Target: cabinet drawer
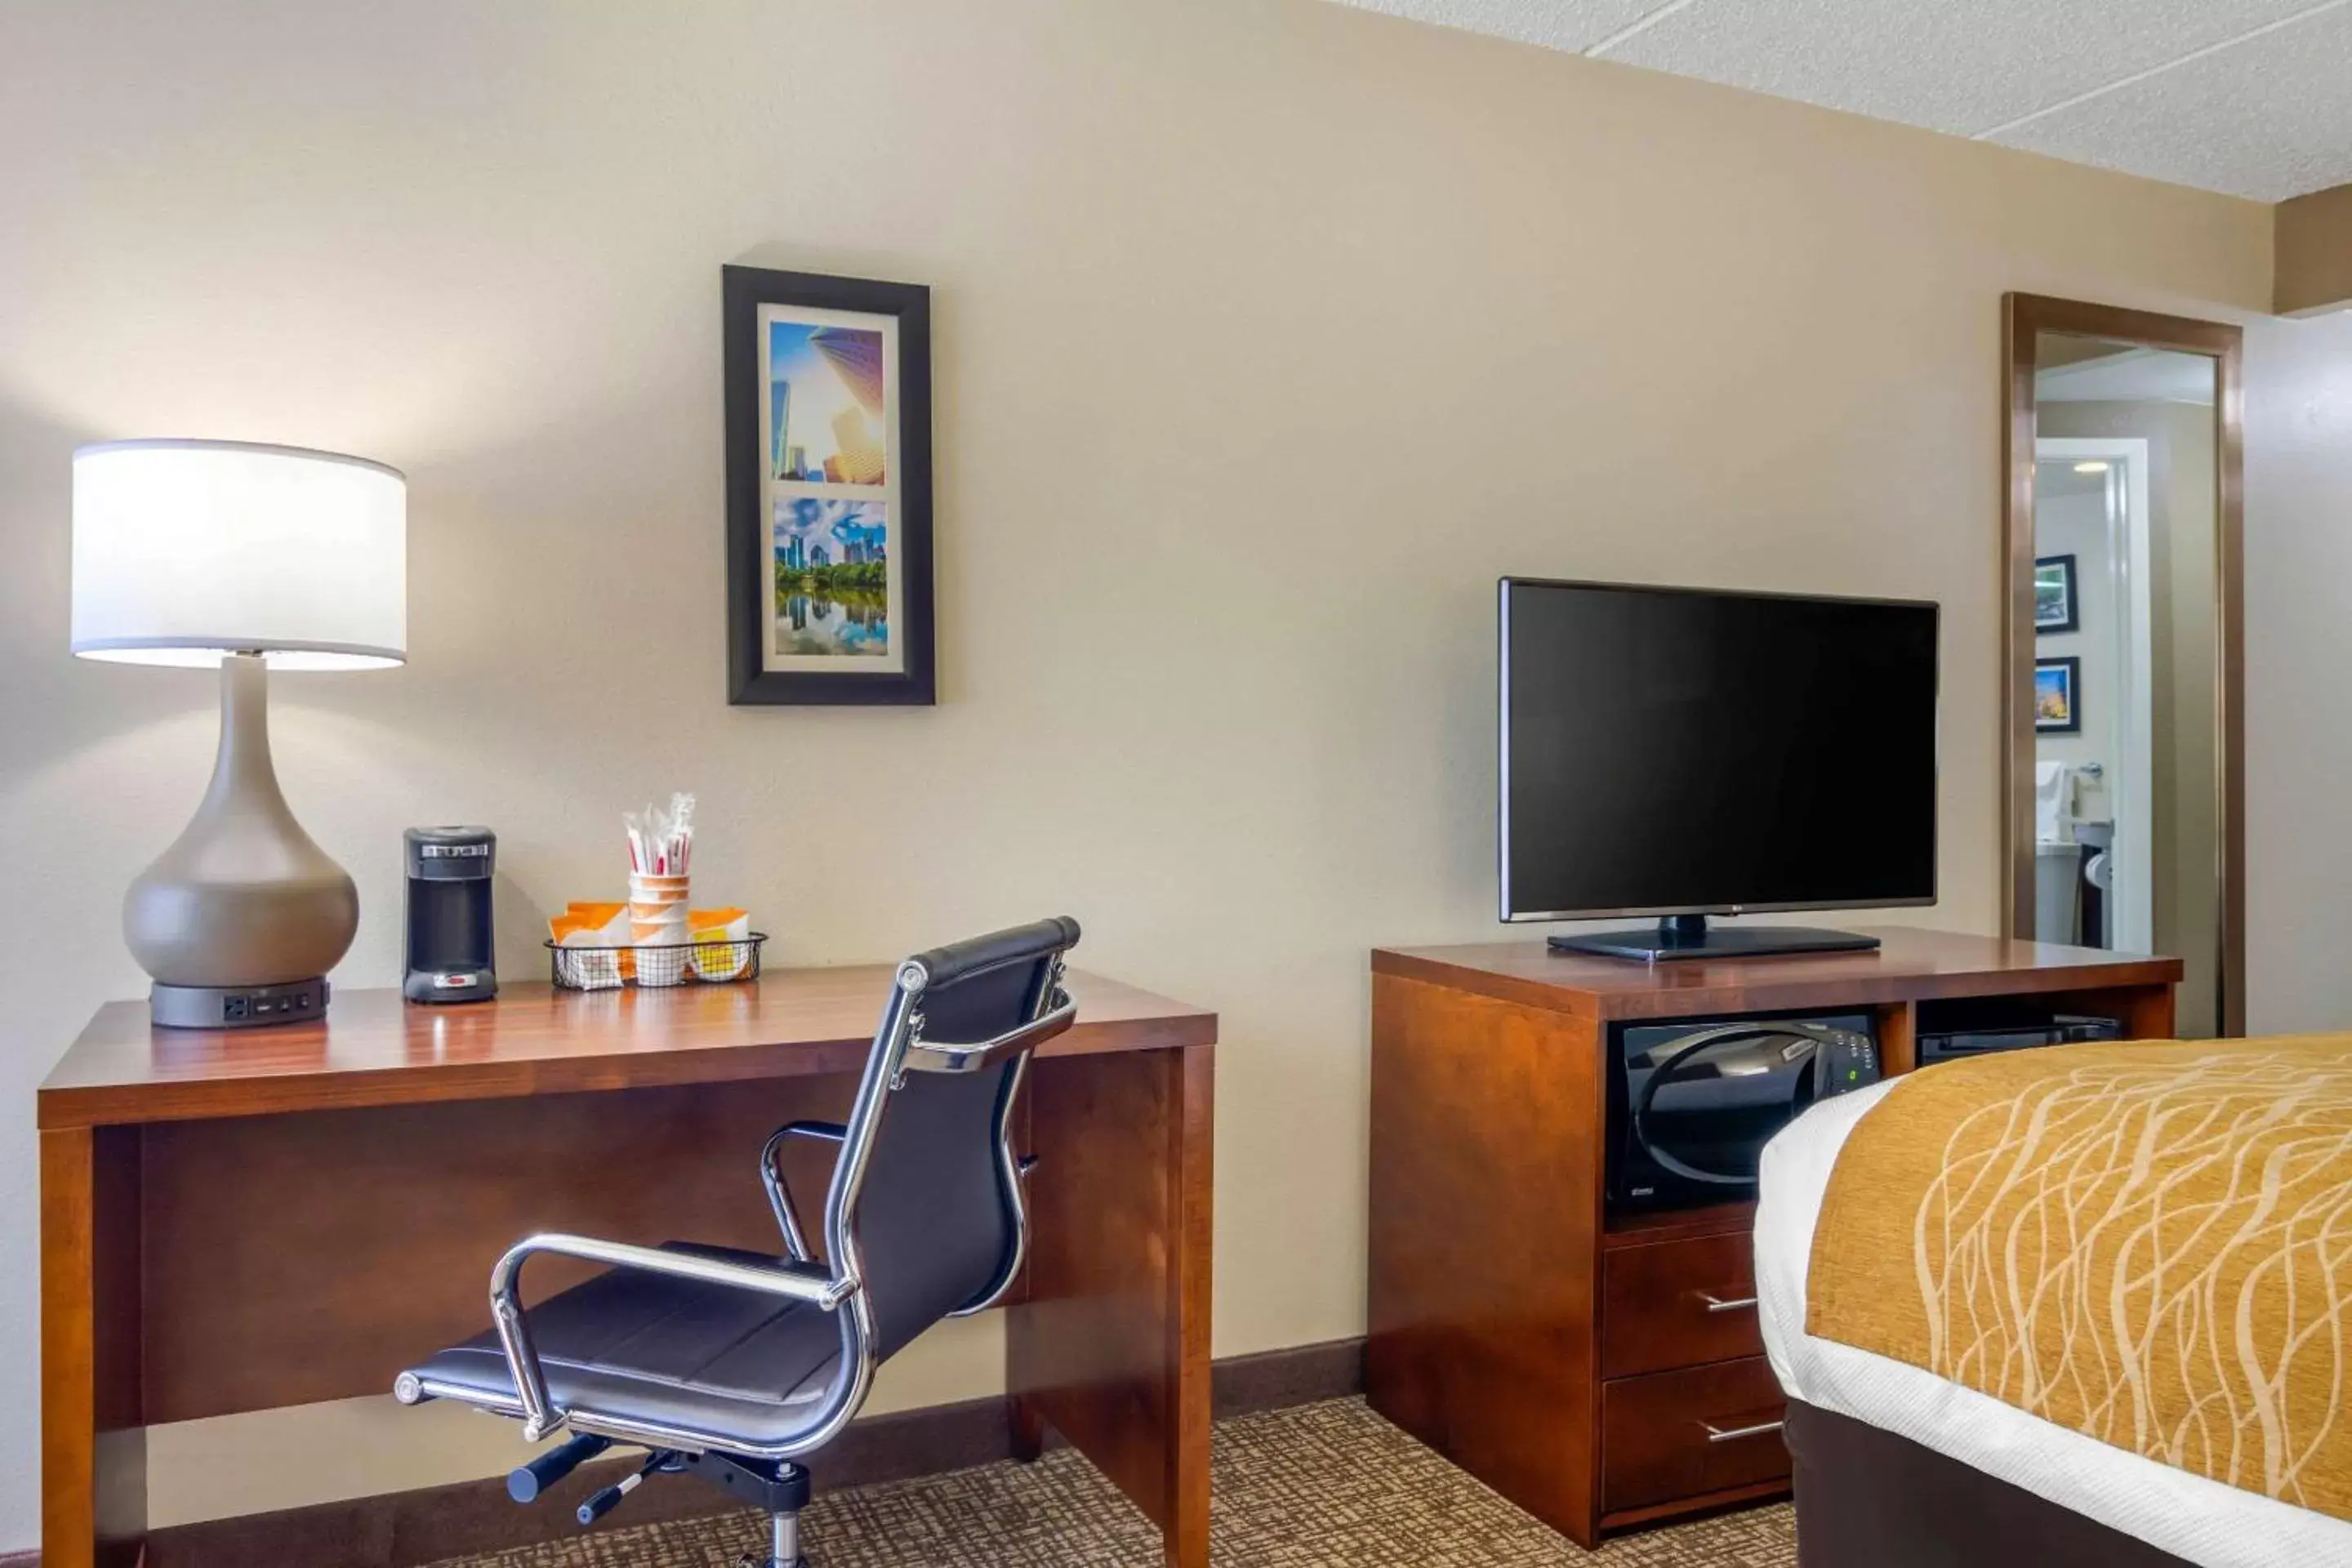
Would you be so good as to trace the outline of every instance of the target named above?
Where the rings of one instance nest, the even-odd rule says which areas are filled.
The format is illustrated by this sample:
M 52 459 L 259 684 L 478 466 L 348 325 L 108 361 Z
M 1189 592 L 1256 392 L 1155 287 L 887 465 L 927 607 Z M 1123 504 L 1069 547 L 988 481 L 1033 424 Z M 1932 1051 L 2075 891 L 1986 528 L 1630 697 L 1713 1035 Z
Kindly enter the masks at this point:
M 1756 1309 L 1752 1237 L 1744 1232 L 1614 1249 L 1604 1254 L 1601 1333 L 1602 1376 L 1621 1377 L 1761 1354 L 1763 1348 Z
M 1605 1512 L 1622 1510 L 1788 1477 L 1790 1462 L 1780 1429 L 1785 1401 L 1768 1363 L 1759 1357 L 1605 1383 L 1602 1389 L 1602 1507 Z

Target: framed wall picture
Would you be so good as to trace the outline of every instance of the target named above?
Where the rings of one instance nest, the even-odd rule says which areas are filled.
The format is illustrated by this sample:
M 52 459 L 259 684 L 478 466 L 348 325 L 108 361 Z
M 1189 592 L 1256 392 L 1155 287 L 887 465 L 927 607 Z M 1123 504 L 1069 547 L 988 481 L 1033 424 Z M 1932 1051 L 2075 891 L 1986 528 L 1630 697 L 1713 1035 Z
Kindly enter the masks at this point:
M 929 704 L 935 701 L 928 288 L 732 266 L 723 268 L 723 366 L 727 468 L 730 702 L 736 704 Z
M 2079 733 L 2082 728 L 2079 687 L 2080 658 L 2064 657 L 2037 659 L 2034 671 L 2034 716 L 2037 733 Z
M 2071 553 L 2037 558 L 2034 565 L 2033 586 L 2034 627 L 2037 633 L 2066 633 L 2079 629 L 2079 616 L 2076 588 L 2076 557 Z

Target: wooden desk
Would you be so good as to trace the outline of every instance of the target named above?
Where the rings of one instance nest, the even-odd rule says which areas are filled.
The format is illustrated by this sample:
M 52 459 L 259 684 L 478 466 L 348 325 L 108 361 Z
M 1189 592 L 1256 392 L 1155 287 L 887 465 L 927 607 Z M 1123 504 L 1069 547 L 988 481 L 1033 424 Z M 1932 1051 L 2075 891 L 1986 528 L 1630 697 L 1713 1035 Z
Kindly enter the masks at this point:
M 2118 1016 L 2128 1037 L 2169 1037 L 2179 960 L 1887 927 L 1878 952 L 1642 963 L 1550 952 L 1541 941 L 1373 952 L 1367 1389 L 1375 1409 L 1588 1549 L 1608 1532 L 1787 1493 L 1788 1456 L 1771 1432 L 1781 1407 L 1753 1309 L 1752 1202 L 1615 1217 L 1605 1207 L 1610 1026 L 1623 1021 L 1738 1017 L 1796 1010 L 1870 1014 L 1885 1073 L 1913 1070 L 1920 1028 L 1969 998 L 2033 998 L 2051 1010 Z
M 152 1030 L 143 1001 L 103 1006 L 39 1090 L 44 1568 L 134 1562 L 144 1531 L 145 1426 L 388 1391 L 397 1371 L 485 1326 L 488 1269 L 504 1247 L 531 1230 L 560 1229 L 647 1243 L 679 1237 L 776 1251 L 756 1160 L 766 1135 L 784 1121 L 845 1113 L 894 970 L 870 966 L 772 973 L 752 984 L 579 994 L 517 984 L 488 1004 L 417 1008 L 389 990 L 338 994 L 324 1023 L 234 1032 Z M 1074 972 L 1080 1023 L 1041 1050 L 1025 1094 L 1033 1237 L 1024 1280 L 1008 1307 L 1007 1367 L 1016 1438 L 1033 1453 L 1049 1425 L 1088 1457 L 1161 1528 L 1171 1568 L 1205 1568 L 1208 1560 L 1213 1014 Z M 542 1295 L 584 1275 L 548 1258 L 530 1283 Z M 825 1150 L 791 1171 L 796 1190 L 822 1192 Z

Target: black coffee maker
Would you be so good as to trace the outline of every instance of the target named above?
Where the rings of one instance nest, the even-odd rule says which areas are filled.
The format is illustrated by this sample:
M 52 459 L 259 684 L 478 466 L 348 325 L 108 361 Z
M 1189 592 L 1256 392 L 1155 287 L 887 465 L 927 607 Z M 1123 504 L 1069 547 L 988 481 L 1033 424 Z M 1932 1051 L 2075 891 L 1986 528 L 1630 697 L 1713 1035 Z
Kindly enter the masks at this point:
M 491 883 L 495 859 L 495 835 L 478 826 L 409 828 L 404 834 L 407 884 L 404 994 L 412 1003 L 438 1004 L 488 1000 L 497 994 L 493 948 Z

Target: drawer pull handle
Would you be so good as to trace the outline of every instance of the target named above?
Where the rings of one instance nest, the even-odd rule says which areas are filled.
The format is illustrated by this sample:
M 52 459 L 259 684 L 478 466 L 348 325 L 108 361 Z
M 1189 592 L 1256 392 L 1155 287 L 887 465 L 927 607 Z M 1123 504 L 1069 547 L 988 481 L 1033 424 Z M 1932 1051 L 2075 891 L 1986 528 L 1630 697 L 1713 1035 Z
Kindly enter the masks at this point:
M 1706 1441 L 1710 1444 L 1721 1444 L 1780 1432 L 1785 1426 L 1785 1420 L 1775 1420 L 1768 1422 L 1731 1428 L 1722 1428 L 1705 1421 L 1699 1423 L 1706 1434 Z
M 1736 1299 L 1723 1299 L 1703 1290 L 1696 1294 L 1709 1314 L 1716 1314 L 1753 1309 L 1758 1306 L 1758 1298 L 1753 1295 Z

